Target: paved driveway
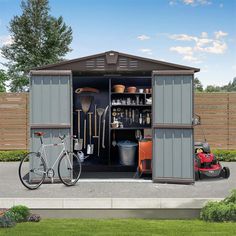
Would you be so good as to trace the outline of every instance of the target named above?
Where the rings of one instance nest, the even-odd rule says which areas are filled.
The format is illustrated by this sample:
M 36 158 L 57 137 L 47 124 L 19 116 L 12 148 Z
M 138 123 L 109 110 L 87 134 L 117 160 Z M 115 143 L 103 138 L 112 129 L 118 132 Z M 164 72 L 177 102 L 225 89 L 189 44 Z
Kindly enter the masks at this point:
M 91 178 L 84 178 L 78 182 L 76 186 L 71 187 L 67 187 L 62 184 L 44 184 L 37 190 L 31 191 L 26 189 L 20 182 L 18 175 L 18 167 L 19 163 L 0 163 L 0 198 L 79 198 L 222 198 L 226 196 L 231 189 L 236 188 L 236 163 L 222 163 L 223 165 L 227 165 L 231 171 L 231 175 L 229 179 L 215 179 L 199 181 L 192 185 L 162 184 L 155 184 L 150 181 L 151 180 L 135 182 L 131 179 L 110 180 L 105 182 L 102 180 L 98 181 Z

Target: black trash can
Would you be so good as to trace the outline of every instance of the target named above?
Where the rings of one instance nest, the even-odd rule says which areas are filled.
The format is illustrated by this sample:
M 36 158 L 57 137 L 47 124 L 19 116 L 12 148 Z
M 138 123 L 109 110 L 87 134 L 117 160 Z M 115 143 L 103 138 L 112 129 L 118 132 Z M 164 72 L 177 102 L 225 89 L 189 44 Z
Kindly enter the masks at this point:
M 121 165 L 127 166 L 131 166 L 135 165 L 135 160 L 137 149 L 138 144 L 137 143 L 126 140 L 127 141 L 121 141 L 117 143 L 118 148 L 119 152 L 119 161 Z

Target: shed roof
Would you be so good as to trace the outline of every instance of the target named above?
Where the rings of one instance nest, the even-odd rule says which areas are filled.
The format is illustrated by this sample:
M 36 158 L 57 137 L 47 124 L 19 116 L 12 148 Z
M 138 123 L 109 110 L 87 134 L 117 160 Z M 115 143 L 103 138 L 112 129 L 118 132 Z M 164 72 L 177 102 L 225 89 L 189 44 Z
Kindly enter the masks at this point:
M 37 70 L 70 70 L 73 72 L 135 72 L 142 71 L 147 72 L 151 72 L 154 70 L 191 70 L 195 72 L 199 72 L 201 70 L 198 68 L 190 67 L 182 65 L 161 61 L 137 56 L 123 53 L 114 51 L 108 51 L 102 53 L 88 56 L 70 60 L 68 60 L 35 68 Z

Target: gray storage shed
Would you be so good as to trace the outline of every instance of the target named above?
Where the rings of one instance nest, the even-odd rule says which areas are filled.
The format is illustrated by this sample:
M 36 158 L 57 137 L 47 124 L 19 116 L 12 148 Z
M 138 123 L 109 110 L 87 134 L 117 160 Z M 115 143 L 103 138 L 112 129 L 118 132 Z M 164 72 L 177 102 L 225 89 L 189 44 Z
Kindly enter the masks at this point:
M 152 179 L 156 182 L 181 182 L 190 183 L 194 182 L 193 118 L 193 85 L 194 73 L 200 69 L 135 56 L 113 51 L 109 51 L 104 53 L 44 66 L 31 71 L 30 82 L 30 149 L 36 151 L 40 143 L 38 139 L 34 137 L 34 132 L 43 130 L 46 134 L 44 138 L 46 143 L 58 141 L 57 136 L 64 134 L 68 136 L 78 133 L 77 117 L 77 109 L 81 108 L 79 96 L 74 92 L 77 88 L 86 87 L 93 87 L 99 89 L 99 94 L 94 94 L 94 103 L 91 107 L 91 111 L 95 112 L 93 105 L 104 108 L 109 105 L 108 115 L 106 119 L 105 139 L 106 147 L 101 150 L 101 155 L 98 159 L 95 153 L 83 165 L 83 171 L 134 171 L 137 166 L 120 166 L 117 162 L 117 149 L 111 145 L 115 134 L 117 139 L 134 139 L 136 130 L 141 130 L 142 135 L 145 129 L 152 128 L 153 138 Z M 115 84 L 122 84 L 126 86 L 135 86 L 139 88 L 152 88 L 152 94 L 141 94 L 137 92 L 132 95 L 144 100 L 152 96 L 152 105 L 146 104 L 138 105 L 117 105 L 120 109 L 136 111 L 143 114 L 150 110 L 152 114 L 152 126 L 145 124 L 115 128 L 111 126 L 113 112 L 118 107 L 111 102 L 121 97 L 112 90 Z M 49 150 L 49 160 L 54 161 L 58 149 Z M 72 143 L 68 141 L 68 149 L 73 149 Z M 125 92 L 122 96 L 131 96 Z

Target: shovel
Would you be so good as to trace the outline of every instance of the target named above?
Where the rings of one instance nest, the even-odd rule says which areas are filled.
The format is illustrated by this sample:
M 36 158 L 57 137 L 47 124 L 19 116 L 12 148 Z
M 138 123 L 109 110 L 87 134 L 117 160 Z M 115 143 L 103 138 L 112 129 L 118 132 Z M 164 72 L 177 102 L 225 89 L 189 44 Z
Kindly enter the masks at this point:
M 102 148 L 105 148 L 105 126 L 106 116 L 109 106 L 107 106 L 104 112 L 103 117 L 103 126 L 102 141 Z
M 92 123 L 91 125 L 92 121 L 91 123 L 92 117 L 91 117 L 93 113 L 94 112 L 88 112 L 89 120 L 89 144 L 87 146 L 87 154 L 91 155 L 92 153 L 93 155 L 94 150 L 94 146 L 91 142 L 92 134 Z
M 78 109 L 77 108 L 78 118 L 78 138 L 77 147 L 78 149 L 77 150 L 79 151 L 83 149 L 83 139 L 80 138 L 81 127 L 80 114 L 82 110 Z
M 100 153 L 100 142 L 101 128 L 101 118 L 103 114 L 104 110 L 103 108 L 97 108 L 97 112 L 99 117 L 99 122 L 98 126 L 99 124 L 98 131 L 98 153 L 97 153 L 99 157 Z

